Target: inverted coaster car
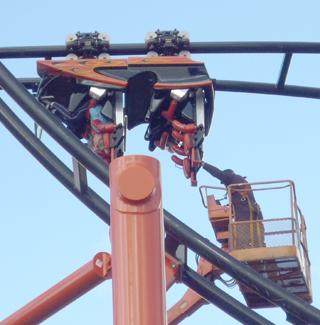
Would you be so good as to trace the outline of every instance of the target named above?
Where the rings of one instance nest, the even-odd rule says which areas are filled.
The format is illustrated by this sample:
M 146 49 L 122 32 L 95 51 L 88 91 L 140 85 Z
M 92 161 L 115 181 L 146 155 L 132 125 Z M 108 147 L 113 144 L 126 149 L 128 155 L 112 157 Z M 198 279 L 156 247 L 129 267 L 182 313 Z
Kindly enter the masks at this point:
M 142 123 L 148 123 L 145 139 L 149 142 L 149 148 L 152 152 L 156 147 L 166 149 L 175 154 L 172 158 L 175 163 L 182 166 L 186 177 L 191 179 L 191 185 L 197 185 L 196 175 L 203 154 L 202 147 L 204 137 L 208 134 L 213 114 L 213 106 L 214 94 L 213 86 L 203 63 L 195 61 L 183 56 L 158 56 L 121 59 L 108 59 L 87 58 L 72 60 L 44 60 L 37 63 L 38 72 L 42 79 L 37 94 L 38 99 L 77 136 L 88 140 L 90 146 L 107 164 L 116 157 L 123 155 L 125 148 L 126 129 L 130 129 Z

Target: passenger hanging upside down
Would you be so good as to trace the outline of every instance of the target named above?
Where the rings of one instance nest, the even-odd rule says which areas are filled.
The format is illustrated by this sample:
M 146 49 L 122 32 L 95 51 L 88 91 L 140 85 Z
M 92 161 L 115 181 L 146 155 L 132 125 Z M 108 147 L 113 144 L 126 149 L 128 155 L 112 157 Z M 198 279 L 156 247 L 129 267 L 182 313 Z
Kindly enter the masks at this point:
M 221 170 L 207 163 L 202 162 L 203 169 L 216 178 L 227 187 L 234 184 L 242 184 L 242 185 L 230 187 L 231 192 L 231 196 L 230 200 L 232 204 L 232 208 L 234 220 L 234 226 L 232 229 L 234 242 L 233 249 L 238 249 L 265 246 L 264 241 L 264 231 L 262 222 L 258 222 L 257 220 L 262 220 L 263 218 L 260 207 L 255 199 L 250 185 L 247 181 L 246 178 L 237 174 L 232 169 Z
M 102 113 L 102 105 L 97 103 L 97 100 L 91 99 L 88 106 L 88 118 L 87 116 L 89 122 L 87 126 L 87 133 L 86 137 L 88 140 L 89 147 L 99 156 L 104 160 L 107 165 L 111 162 L 114 157 L 114 149 L 111 144 L 111 137 L 116 128 L 115 124 L 107 120 L 107 119 Z

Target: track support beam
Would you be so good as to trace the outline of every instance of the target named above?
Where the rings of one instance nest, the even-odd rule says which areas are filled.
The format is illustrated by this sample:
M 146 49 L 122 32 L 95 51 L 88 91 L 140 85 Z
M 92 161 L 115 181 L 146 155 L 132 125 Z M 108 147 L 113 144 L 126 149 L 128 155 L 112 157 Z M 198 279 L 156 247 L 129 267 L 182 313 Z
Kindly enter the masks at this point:
M 60 282 L 45 292 L 25 306 L 1 322 L 2 325 L 36 325 L 45 320 L 58 311 L 92 289 L 99 284 L 107 279 L 111 279 L 111 258 L 109 254 L 101 252 L 96 254 L 92 261 L 89 262 Z

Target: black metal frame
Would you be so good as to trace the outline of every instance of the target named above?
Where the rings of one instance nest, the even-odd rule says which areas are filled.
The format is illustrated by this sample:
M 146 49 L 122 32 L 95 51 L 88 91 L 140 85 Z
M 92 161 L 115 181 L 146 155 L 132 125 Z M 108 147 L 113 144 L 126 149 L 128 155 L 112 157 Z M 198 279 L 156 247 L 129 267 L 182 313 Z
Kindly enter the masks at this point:
M 303 53 L 316 54 L 320 53 L 320 42 L 191 42 L 189 46 L 189 52 L 196 54 L 213 54 L 222 53 L 226 54 L 231 53 L 268 53 L 299 54 Z M 65 56 L 69 53 L 65 45 L 58 45 L 54 46 L 42 46 L 4 47 L 0 48 L 0 59 L 27 58 L 38 58 L 43 57 L 48 58 Z M 130 44 L 110 44 L 109 53 L 111 55 L 142 55 L 147 54 L 148 50 L 147 46 L 143 43 Z
M 44 167 L 74 195 L 102 220 L 108 224 L 110 224 L 110 205 L 88 186 L 87 190 L 82 193 L 75 188 L 74 183 L 74 176 L 72 171 L 51 151 L 33 134 L 30 130 L 13 112 L 0 97 L 0 120 L 9 131 Z
M 82 193 L 74 187 L 74 176 L 72 171 L 47 148 L 12 111 L 0 97 L 0 120 L 9 131 L 57 180 L 58 180 L 73 194 L 103 221 L 110 225 L 110 205 L 89 187 Z M 193 289 L 196 292 L 237 320 L 256 325 L 268 325 L 273 324 L 266 319 L 221 290 L 213 285 L 213 283 L 199 275 L 190 269 L 187 265 L 182 265 L 182 282 Z
M 266 83 L 254 82 L 238 81 L 224 80 L 215 80 L 214 82 L 216 91 L 234 92 L 251 93 L 257 94 L 276 95 L 307 98 L 320 99 L 320 88 L 314 87 L 310 87 L 291 85 L 285 85 L 281 83 L 283 77 L 279 79 L 277 84 Z M 279 88 L 279 80 L 281 85 Z
M 182 283 L 183 283 L 196 292 L 208 301 L 218 307 L 226 313 L 240 322 L 244 324 L 259 324 L 263 321 L 263 324 L 274 324 L 269 321 L 257 313 L 252 311 L 251 309 L 247 307 L 231 296 L 226 293 L 211 282 L 207 279 L 191 269 L 187 266 L 183 266 L 182 273 Z
M 301 323 L 315 324 L 320 323 L 320 311 L 302 300 L 281 288 L 271 281 L 264 278 L 252 269 L 237 260 L 194 231 L 164 209 L 164 217 L 166 232 L 215 265 L 239 281 L 276 305 L 280 306 L 292 319 L 297 319 Z M 4 66 L 0 63 L 0 83 L 4 89 L 24 110 L 74 157 L 103 182 L 108 186 L 108 172 L 102 160 L 95 155 L 68 130 L 63 127 L 26 89 Z M 96 193 L 89 189 L 83 193 L 77 192 L 71 183 L 72 172 L 60 161 L 49 152 L 34 141 L 28 141 L 26 130 L 24 130 L 24 136 L 19 135 L 25 126 L 21 123 L 14 122 L 13 115 L 2 113 L 1 118 L 9 129 L 46 168 L 72 192 L 101 217 L 108 221 L 109 212 L 106 202 L 96 198 Z M 8 108 L 2 100 L 0 107 L 1 112 L 8 112 Z M 210 296 L 210 290 L 205 290 L 198 280 L 197 287 Z M 230 308 L 229 304 L 225 300 L 225 309 Z M 212 291 L 210 298 L 215 299 Z M 11 117 L 12 123 L 7 122 Z M 49 164 L 48 159 L 53 161 Z
M 273 95 L 277 95 L 308 98 L 316 99 L 320 99 L 320 88 L 314 87 L 310 87 L 290 85 L 285 85 L 284 83 L 286 76 L 285 72 L 288 68 L 288 64 L 283 69 L 284 72 L 281 72 L 279 78 L 278 82 L 276 84 L 255 82 L 238 81 L 226 80 L 218 80 L 214 79 L 212 80 L 216 91 L 229 92 L 236 92 L 251 93 Z M 28 89 L 36 93 L 37 88 L 39 84 L 40 80 L 39 78 L 20 78 L 19 81 Z
M 311 324 L 320 322 L 320 311 L 282 289 L 270 281 L 263 278 L 253 270 L 224 252 L 184 224 L 166 210 L 164 214 L 166 230 L 170 235 L 177 238 L 191 249 L 264 297 L 284 309 L 291 321 L 301 323 L 305 322 Z M 216 91 L 242 92 L 279 95 L 320 99 L 320 88 L 290 85 L 286 85 L 286 80 L 293 54 L 304 53 L 320 54 L 320 43 L 292 42 L 198 42 L 189 44 L 190 53 L 283 53 L 284 57 L 278 80 L 275 84 L 224 80 L 213 80 Z M 108 172 L 101 159 L 96 156 L 86 147 L 70 132 L 66 129 L 49 113 L 42 106 L 25 88 L 36 91 L 39 82 L 39 78 L 25 78 L 18 81 L 0 62 L 0 85 L 22 108 L 76 159 L 107 185 L 109 181 Z M 0 98 L 0 120 L 8 129 L 45 168 L 79 199 L 105 222 L 110 223 L 110 205 L 89 187 L 82 193 L 75 188 L 73 172 L 60 160 L 40 141 L 33 134 Z M 248 322 L 252 324 L 271 324 L 269 321 L 240 303 L 212 284 L 209 280 L 202 277 L 185 265 L 183 268 L 182 281 L 205 298 L 241 322 Z M 29 58 L 45 58 L 60 57 L 68 54 L 65 46 L 32 46 L 30 47 L 14 47 L 0 48 L 0 59 Z M 110 46 L 109 55 L 139 55 L 147 53 L 147 48 L 145 44 L 115 44 Z
M 286 85 L 286 79 L 292 58 L 294 54 L 320 54 L 320 42 L 191 42 L 189 46 L 189 52 L 196 54 L 218 54 L 261 53 L 269 54 L 272 53 L 284 54 L 284 56 L 277 82 L 273 84 L 256 82 L 251 82 L 224 80 L 215 80 L 216 91 L 241 92 L 278 95 L 300 97 L 320 99 L 320 88 L 314 87 L 308 87 L 293 85 Z M 44 58 L 48 59 L 65 56 L 69 53 L 66 46 L 59 45 L 57 46 L 37 46 L 15 47 L 6 47 L 0 48 L 0 59 Z M 145 55 L 148 51 L 148 47 L 143 43 L 135 44 L 111 44 L 109 50 L 109 55 Z M 24 82 L 27 88 L 35 90 L 37 79 L 32 82 L 30 78 Z
M 98 178 L 104 181 L 107 179 L 109 182 L 109 176 L 105 177 L 106 169 L 102 159 L 96 159 L 96 155 L 71 132 L 67 129 L 51 114 L 46 110 L 43 107 L 8 70 L 4 66 L 0 61 L 0 83 L 5 91 L 16 101 L 18 105 L 26 111 L 34 121 L 38 124 L 61 145 L 74 157 L 81 162 L 85 162 L 83 165 L 89 170 L 95 170 Z

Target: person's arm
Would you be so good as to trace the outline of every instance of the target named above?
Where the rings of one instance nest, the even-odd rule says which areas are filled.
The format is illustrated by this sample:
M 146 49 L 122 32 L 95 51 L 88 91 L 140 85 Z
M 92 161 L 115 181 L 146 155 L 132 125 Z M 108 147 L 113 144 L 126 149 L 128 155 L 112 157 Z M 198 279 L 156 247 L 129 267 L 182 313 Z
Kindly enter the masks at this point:
M 204 162 L 202 162 L 202 166 L 204 170 L 205 170 L 214 177 L 218 179 L 223 182 L 225 179 L 225 177 L 224 172 L 214 166 Z

